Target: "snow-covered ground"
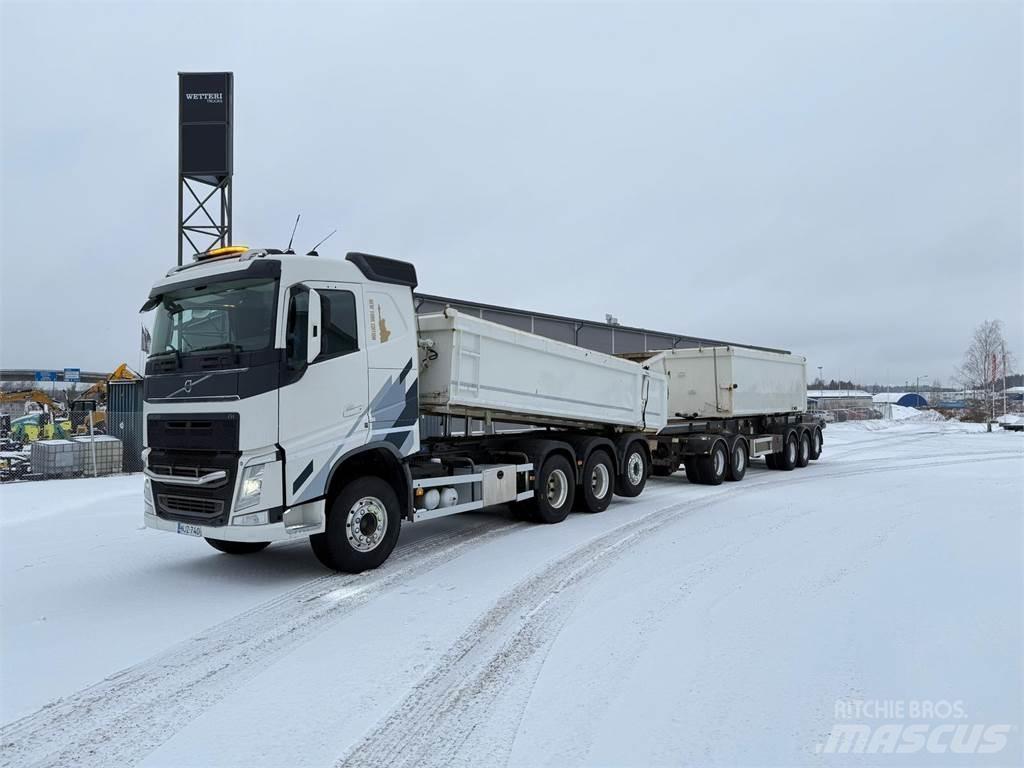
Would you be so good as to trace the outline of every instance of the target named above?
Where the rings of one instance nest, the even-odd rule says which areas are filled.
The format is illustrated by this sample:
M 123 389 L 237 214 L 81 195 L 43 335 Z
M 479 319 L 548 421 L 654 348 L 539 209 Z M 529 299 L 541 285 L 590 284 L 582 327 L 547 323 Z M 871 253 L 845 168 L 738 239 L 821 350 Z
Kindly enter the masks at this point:
M 619 500 L 601 515 L 574 514 L 560 526 L 532 526 L 492 513 L 406 525 L 397 551 L 383 568 L 358 577 L 322 571 L 304 543 L 275 546 L 251 558 L 221 555 L 197 540 L 141 529 L 141 482 L 134 476 L 0 486 L 2 762 L 9 765 L 146 766 L 519 765 L 1018 765 L 1022 764 L 1024 438 L 1002 430 L 914 419 L 829 425 L 822 460 L 792 473 L 769 471 L 756 462 L 741 484 L 690 486 L 682 474 L 652 481 L 640 499 Z M 944 753 L 834 755 L 829 736 L 848 723 L 924 725 Z M 979 743 L 1005 744 L 993 754 L 953 754 L 946 725 L 999 726 Z M 890 708 L 848 720 L 856 700 Z M 938 706 L 928 717 L 910 707 Z M 941 702 L 959 703 L 947 717 Z

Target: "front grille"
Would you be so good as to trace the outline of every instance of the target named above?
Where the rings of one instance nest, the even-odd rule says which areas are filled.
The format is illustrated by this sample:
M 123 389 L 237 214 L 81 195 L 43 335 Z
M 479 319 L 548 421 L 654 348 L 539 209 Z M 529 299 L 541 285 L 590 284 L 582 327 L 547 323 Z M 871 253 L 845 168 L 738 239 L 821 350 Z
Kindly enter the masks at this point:
M 223 502 L 218 500 L 172 495 L 160 494 L 158 498 L 159 505 L 167 512 L 178 515 L 199 516 L 215 516 L 220 514 L 223 508 Z
M 227 524 L 237 475 L 239 454 L 234 452 L 188 451 L 161 449 L 152 449 L 149 458 L 149 469 L 155 476 L 151 476 L 156 506 L 156 513 L 160 518 L 211 526 L 222 526 Z M 159 480 L 160 475 L 169 478 L 192 478 L 201 477 L 217 471 L 224 471 L 227 477 L 222 481 L 196 486 L 187 486 Z
M 192 465 L 175 465 L 151 463 L 150 468 L 152 472 L 170 477 L 195 478 L 201 477 L 219 470 L 220 468 L 211 466 L 207 467 Z M 218 482 L 206 484 L 210 488 L 215 488 L 227 483 L 226 479 Z

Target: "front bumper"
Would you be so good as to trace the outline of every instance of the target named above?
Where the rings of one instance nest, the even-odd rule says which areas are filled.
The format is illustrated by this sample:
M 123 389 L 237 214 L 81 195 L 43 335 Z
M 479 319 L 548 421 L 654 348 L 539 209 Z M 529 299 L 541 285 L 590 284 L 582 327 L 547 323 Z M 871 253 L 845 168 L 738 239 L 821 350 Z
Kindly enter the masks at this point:
M 285 510 L 281 522 L 271 523 L 263 525 L 237 525 L 205 526 L 195 523 L 187 523 L 191 527 L 198 527 L 203 537 L 227 541 L 244 542 L 276 542 L 293 540 L 324 532 L 324 500 L 319 500 Z M 178 533 L 178 521 L 164 519 L 151 512 L 151 508 L 147 505 L 144 512 L 144 520 L 146 527 L 173 533 Z

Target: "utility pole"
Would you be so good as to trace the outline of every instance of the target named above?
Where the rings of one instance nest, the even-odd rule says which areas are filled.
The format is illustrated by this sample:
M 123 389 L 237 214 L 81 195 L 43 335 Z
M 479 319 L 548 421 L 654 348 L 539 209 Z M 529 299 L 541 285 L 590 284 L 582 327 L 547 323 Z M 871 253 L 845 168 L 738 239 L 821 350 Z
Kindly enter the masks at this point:
M 1005 342 L 1002 343 L 1002 349 L 1003 384 L 1003 394 L 1004 418 L 1007 414 L 1007 369 L 1005 346 Z

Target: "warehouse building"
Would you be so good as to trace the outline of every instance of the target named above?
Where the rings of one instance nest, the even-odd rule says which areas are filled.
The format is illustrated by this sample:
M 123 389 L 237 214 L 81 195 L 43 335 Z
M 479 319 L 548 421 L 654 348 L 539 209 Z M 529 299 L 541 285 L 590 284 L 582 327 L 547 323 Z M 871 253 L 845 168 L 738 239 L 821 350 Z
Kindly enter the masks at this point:
M 812 410 L 829 411 L 867 409 L 873 409 L 873 399 L 871 393 L 860 390 L 808 390 L 807 394 L 808 402 L 808 408 Z
M 917 393 L 878 393 L 873 396 L 873 403 L 881 405 L 897 405 L 906 407 L 921 408 L 927 408 L 929 404 L 925 397 Z

